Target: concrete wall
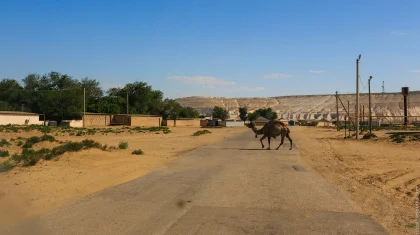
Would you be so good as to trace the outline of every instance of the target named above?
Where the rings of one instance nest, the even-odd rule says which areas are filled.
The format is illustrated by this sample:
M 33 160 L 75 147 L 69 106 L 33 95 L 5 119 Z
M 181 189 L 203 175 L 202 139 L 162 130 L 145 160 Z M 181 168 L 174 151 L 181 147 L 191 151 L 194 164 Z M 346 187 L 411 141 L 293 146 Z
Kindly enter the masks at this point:
M 0 114 L 0 125 L 6 125 L 10 124 L 19 125 L 23 125 L 27 124 L 27 125 L 36 124 L 42 125 L 43 123 L 43 121 L 39 121 L 39 115 L 35 114 L 31 115 L 27 114 Z M 29 120 L 29 122 L 27 123 L 24 122 L 27 120 Z
M 200 119 L 177 119 L 176 122 L 176 127 L 188 127 L 186 126 L 193 127 L 200 127 Z M 167 120 L 167 126 L 171 127 L 174 126 L 175 126 L 175 124 L 174 120 Z
M 229 127 L 241 127 L 245 126 L 244 122 L 242 121 L 226 121 L 226 126 Z
M 160 126 L 160 122 L 162 121 L 162 117 L 160 116 L 153 116 L 131 115 L 130 118 L 130 126 L 142 126 L 147 127 Z
M 75 127 L 79 128 L 83 127 L 83 120 L 63 120 L 63 122 L 69 122 L 69 126 L 71 127 Z
M 108 114 L 86 114 L 85 117 L 85 125 L 86 127 L 97 126 L 108 126 L 112 118 L 112 115 Z M 80 125 L 75 123 L 74 123 L 76 125 Z M 83 121 L 82 124 L 83 126 Z M 76 121 L 75 119 L 74 121 Z

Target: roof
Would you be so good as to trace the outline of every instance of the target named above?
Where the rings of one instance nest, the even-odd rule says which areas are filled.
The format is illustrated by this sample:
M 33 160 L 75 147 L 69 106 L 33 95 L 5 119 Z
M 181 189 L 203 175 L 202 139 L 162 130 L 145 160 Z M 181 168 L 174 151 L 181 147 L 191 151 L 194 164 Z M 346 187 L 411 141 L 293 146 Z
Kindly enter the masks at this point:
M 257 122 L 265 122 L 269 121 L 269 120 L 261 116 L 258 117 L 254 120 Z

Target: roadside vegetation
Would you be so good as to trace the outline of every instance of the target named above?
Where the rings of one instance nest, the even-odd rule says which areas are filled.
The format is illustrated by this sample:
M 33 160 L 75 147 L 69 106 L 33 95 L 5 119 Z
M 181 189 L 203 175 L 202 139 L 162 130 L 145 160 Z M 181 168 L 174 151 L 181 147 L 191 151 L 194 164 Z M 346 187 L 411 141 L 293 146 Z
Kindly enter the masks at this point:
M 206 130 L 202 130 L 198 131 L 192 134 L 192 136 L 198 136 L 211 133 L 210 131 Z

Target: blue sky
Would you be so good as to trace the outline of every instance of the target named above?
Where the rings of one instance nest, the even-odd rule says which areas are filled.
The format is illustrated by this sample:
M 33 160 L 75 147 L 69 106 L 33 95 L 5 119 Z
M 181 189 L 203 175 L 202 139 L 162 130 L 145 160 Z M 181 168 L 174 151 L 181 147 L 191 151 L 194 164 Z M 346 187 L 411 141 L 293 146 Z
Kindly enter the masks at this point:
M 136 81 L 145 81 L 171 98 L 197 95 L 235 97 L 257 97 L 306 94 L 347 93 L 355 91 L 355 63 L 358 53 L 362 54 L 361 65 L 362 89 L 367 82 L 368 76 L 373 75 L 372 91 L 380 92 L 383 80 L 387 91 L 400 91 L 402 86 L 409 86 L 411 90 L 420 90 L 420 0 L 397 1 L 393 0 L 345 1 L 330 0 L 256 1 L 195 1 L 84 1 L 80 0 L 64 1 L 31 1 L 1 0 L 0 5 L 0 78 L 21 79 L 30 73 L 42 74 L 53 71 L 69 74 L 75 78 L 89 77 L 100 81 L 104 89 Z

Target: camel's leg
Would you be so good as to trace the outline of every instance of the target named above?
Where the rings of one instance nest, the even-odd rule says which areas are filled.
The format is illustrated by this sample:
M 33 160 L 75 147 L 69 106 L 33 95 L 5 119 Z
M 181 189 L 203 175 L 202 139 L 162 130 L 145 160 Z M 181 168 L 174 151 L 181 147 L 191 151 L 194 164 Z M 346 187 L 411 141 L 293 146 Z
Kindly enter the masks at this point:
M 282 135 L 281 136 L 281 141 L 279 145 L 276 149 L 277 150 L 280 148 L 284 141 L 284 137 L 286 136 Z
M 264 134 L 262 138 L 260 138 L 260 143 L 261 141 L 262 148 L 264 148 L 263 139 L 267 138 L 266 137 Z
M 271 138 L 272 137 L 268 136 L 268 146 L 267 150 L 270 150 L 270 142 Z
M 290 142 L 290 149 L 288 150 L 292 150 L 292 139 L 290 137 L 289 133 L 287 133 L 286 136 L 289 140 Z

